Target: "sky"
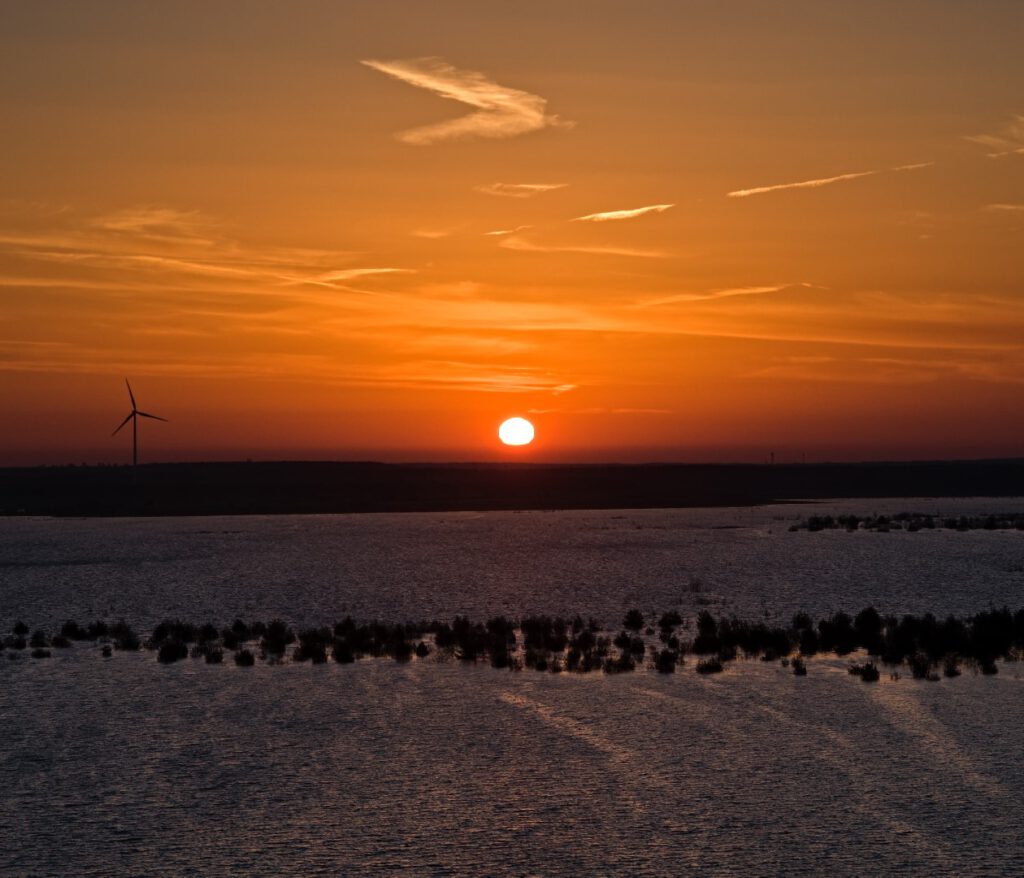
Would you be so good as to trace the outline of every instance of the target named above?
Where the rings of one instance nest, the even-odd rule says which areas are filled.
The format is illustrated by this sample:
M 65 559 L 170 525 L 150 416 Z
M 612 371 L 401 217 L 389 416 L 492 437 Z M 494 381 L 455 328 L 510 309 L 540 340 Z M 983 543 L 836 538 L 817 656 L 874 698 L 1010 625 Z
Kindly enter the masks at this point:
M 604 0 L 374 2 L 144 2 L 0 2 L 0 465 L 128 461 L 131 436 L 110 434 L 131 408 L 123 381 L 130 379 L 141 409 L 169 419 L 140 423 L 140 460 L 319 459 L 581 461 L 797 461 L 1023 456 L 1024 440 L 1024 8 L 1018 1 L 611 2 Z M 511 415 L 531 419 L 538 438 L 524 449 L 503 448 L 496 427 Z

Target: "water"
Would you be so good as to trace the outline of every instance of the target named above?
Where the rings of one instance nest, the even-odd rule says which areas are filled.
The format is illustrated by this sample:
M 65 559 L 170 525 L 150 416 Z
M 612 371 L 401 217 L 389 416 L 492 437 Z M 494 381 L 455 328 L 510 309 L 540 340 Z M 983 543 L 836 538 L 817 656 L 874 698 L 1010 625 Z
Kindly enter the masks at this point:
M 815 659 L 802 680 L 775 663 L 737 662 L 715 678 L 696 675 L 691 661 L 670 677 L 646 671 L 621 676 L 512 673 L 436 660 L 242 668 L 189 661 L 163 667 L 147 652 L 102 659 L 89 644 L 41 660 L 0 658 L 0 874 L 7 875 L 862 875 L 1018 875 L 1023 846 L 1024 768 L 1019 757 L 1024 672 L 1005 663 L 996 677 L 965 676 L 934 683 L 904 679 L 867 685 L 846 673 L 844 659 Z M 760 509 L 67 521 L 0 520 L 0 628 L 21 617 L 33 627 L 122 615 L 142 629 L 168 614 L 198 621 L 281 616 L 295 623 L 332 621 L 343 614 L 397 620 L 470 613 L 583 612 L 613 626 L 627 607 L 692 614 L 702 606 L 755 618 L 876 605 L 885 612 L 971 613 L 992 603 L 1024 607 L 1024 533 L 788 533 L 788 525 L 811 510 L 788 505 Z M 827 503 L 813 511 L 923 511 L 953 514 L 1020 509 L 1024 501 L 905 501 Z
M 949 515 L 1024 508 L 1024 499 L 994 500 L 879 500 L 733 509 L 648 510 L 62 520 L 29 518 L 0 520 L 0 625 L 23 617 L 30 626 L 121 616 L 142 627 L 168 616 L 198 621 L 282 617 L 298 624 L 331 621 L 346 615 L 401 621 L 466 613 L 477 619 L 496 613 L 585 613 L 613 626 L 630 605 L 651 612 L 710 605 L 755 619 L 767 613 L 785 619 L 801 608 L 816 615 L 844 608 L 854 612 L 873 602 L 883 612 L 971 613 L 993 604 L 1024 605 L 1024 534 L 1013 532 L 788 533 L 788 525 L 815 512 L 919 510 Z

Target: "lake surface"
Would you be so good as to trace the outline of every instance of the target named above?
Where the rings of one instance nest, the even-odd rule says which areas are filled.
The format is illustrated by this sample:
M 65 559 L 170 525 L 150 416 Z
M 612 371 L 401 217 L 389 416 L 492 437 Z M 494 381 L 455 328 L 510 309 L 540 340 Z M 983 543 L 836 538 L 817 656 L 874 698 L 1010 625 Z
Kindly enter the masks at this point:
M 619 676 L 511 672 L 435 659 L 243 668 L 189 661 L 162 667 L 149 652 L 101 658 L 90 643 L 41 660 L 0 658 L 0 874 L 6 875 L 913 875 L 1019 875 L 1022 855 L 1024 671 L 1006 662 L 994 678 L 972 675 L 934 683 L 903 678 L 869 685 L 846 673 L 845 659 L 815 658 L 805 679 L 774 663 L 738 661 L 713 678 L 694 674 L 692 659 L 669 677 L 646 670 Z M 993 604 L 1024 607 L 1024 532 L 789 533 L 788 525 L 812 513 L 917 511 L 951 515 L 1020 510 L 1024 500 L 907 500 L 736 509 L 111 520 L 0 519 L 0 628 L 8 632 L 15 619 L 52 629 L 66 619 L 125 618 L 142 631 L 167 615 L 199 622 L 282 617 L 297 625 L 332 622 L 345 614 L 396 621 L 467 614 L 583 613 L 615 627 L 628 607 L 693 615 L 700 609 L 782 621 L 801 608 L 816 616 L 839 609 L 969 614 Z

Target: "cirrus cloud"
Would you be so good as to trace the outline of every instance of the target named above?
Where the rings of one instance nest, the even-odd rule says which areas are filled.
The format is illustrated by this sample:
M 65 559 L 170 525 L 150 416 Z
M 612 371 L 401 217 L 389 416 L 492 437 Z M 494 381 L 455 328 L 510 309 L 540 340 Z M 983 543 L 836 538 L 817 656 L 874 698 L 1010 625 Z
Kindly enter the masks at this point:
M 618 210 L 595 213 L 574 218 L 572 221 L 601 222 L 622 220 L 635 218 L 653 213 L 660 213 L 668 210 L 675 206 L 673 203 L 651 205 L 633 209 Z
M 569 184 L 563 183 L 508 183 L 499 182 L 490 184 L 482 184 L 474 187 L 477 192 L 494 196 L 517 198 L 528 198 L 554 190 L 564 188 Z
M 573 124 L 546 113 L 547 102 L 545 98 L 517 89 L 501 86 L 480 72 L 459 69 L 436 57 L 425 57 L 416 59 L 387 61 L 363 60 L 362 64 L 415 87 L 427 90 L 441 97 L 474 107 L 476 111 L 458 118 L 407 130 L 396 135 L 401 141 L 415 145 L 427 145 L 443 141 L 468 137 L 507 138 L 550 127 L 567 127 Z
M 881 170 L 873 170 L 840 174 L 831 177 L 811 179 L 797 182 L 769 185 L 731 191 L 727 193 L 727 197 L 734 198 L 741 198 L 783 190 L 817 188 L 828 185 L 891 172 L 898 172 L 922 169 L 932 166 L 934 162 L 923 162 L 898 166 Z

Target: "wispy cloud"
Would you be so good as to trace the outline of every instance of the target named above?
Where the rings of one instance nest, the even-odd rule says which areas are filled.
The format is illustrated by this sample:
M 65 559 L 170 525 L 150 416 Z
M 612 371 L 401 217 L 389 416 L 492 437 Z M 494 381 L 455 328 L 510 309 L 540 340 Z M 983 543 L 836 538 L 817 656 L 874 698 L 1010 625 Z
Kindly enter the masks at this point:
M 1006 203 L 993 203 L 985 206 L 984 210 L 996 212 L 1024 212 L 1024 204 Z
M 798 283 L 796 284 L 784 284 L 738 287 L 719 289 L 703 292 L 691 292 L 676 294 L 642 302 L 639 307 L 651 307 L 686 302 L 704 301 L 743 296 L 754 296 L 775 293 L 796 287 L 807 288 L 816 288 L 816 284 Z
M 383 267 L 335 267 L 352 260 L 352 254 L 304 249 L 242 246 L 224 238 L 209 240 L 190 233 L 201 224 L 212 229 L 214 224 L 197 219 L 198 214 L 165 208 L 133 208 L 94 218 L 66 221 L 60 229 L 22 233 L 0 232 L 0 255 L 30 263 L 43 263 L 57 267 L 44 275 L 34 266 L 21 275 L 0 276 L 0 286 L 63 289 L 86 289 L 116 293 L 128 290 L 153 293 L 169 289 L 196 289 L 201 282 L 207 295 L 267 297 L 283 301 L 309 299 L 311 292 L 282 293 L 283 288 L 320 287 L 367 294 L 345 285 L 349 281 L 374 275 L 411 273 L 410 269 Z
M 999 384 L 1024 384 L 1018 361 L 988 356 L 984 360 L 962 352 L 956 356 L 937 359 L 927 356 L 792 356 L 777 358 L 772 362 L 747 374 L 749 378 L 794 381 L 894 385 L 915 385 L 958 378 L 972 381 Z
M 796 182 L 770 185 L 730 191 L 727 196 L 733 198 L 741 198 L 783 190 L 798 189 L 811 189 L 885 173 L 917 170 L 932 166 L 934 162 L 926 162 L 898 166 L 887 169 L 846 173 L 824 178 L 818 178 Z
M 670 209 L 676 205 L 670 204 L 656 204 L 633 209 L 617 210 L 590 214 L 574 218 L 572 221 L 601 222 L 631 219 L 653 213 L 661 213 Z
M 330 271 L 307 277 L 298 278 L 286 281 L 285 284 L 291 286 L 305 284 L 340 289 L 352 289 L 346 285 L 349 281 L 364 277 L 378 275 L 412 273 L 411 269 L 389 268 L 373 268 L 365 267 Z
M 662 251 L 646 249 L 610 246 L 566 245 L 545 245 L 536 243 L 517 235 L 509 235 L 501 239 L 499 246 L 507 249 L 525 252 L 548 253 L 575 253 L 593 255 L 603 255 L 654 258 L 668 258 L 670 254 Z
M 118 233 L 149 240 L 170 243 L 211 245 L 215 242 L 205 233 L 212 226 L 195 211 L 187 212 L 161 206 L 144 206 L 124 209 L 95 218 L 91 224 L 94 228 L 107 232 Z
M 530 229 L 533 226 L 527 225 L 521 225 L 511 229 L 502 229 L 489 231 L 484 233 L 485 236 L 506 236 Z
M 1024 115 L 1015 114 L 998 135 L 984 134 L 966 136 L 966 140 L 986 147 L 991 150 L 987 155 L 991 158 L 999 158 L 1012 155 L 1024 155 Z
M 506 183 L 498 182 L 489 184 L 482 184 L 474 187 L 474 191 L 484 194 L 501 197 L 506 197 L 524 199 L 567 187 L 567 183 Z
M 638 408 L 618 407 L 614 408 L 600 407 L 590 407 L 575 409 L 541 408 L 531 408 L 526 411 L 530 414 L 586 415 L 661 415 L 674 413 L 673 409 L 659 408 Z
M 442 141 L 470 137 L 507 138 L 554 126 L 572 125 L 546 113 L 547 100 L 528 92 L 499 85 L 481 72 L 458 69 L 436 56 L 416 59 L 387 61 L 363 60 L 363 64 L 410 85 L 427 90 L 441 97 L 474 107 L 476 111 L 456 119 L 410 129 L 399 134 L 397 138 L 409 144 L 426 145 Z

